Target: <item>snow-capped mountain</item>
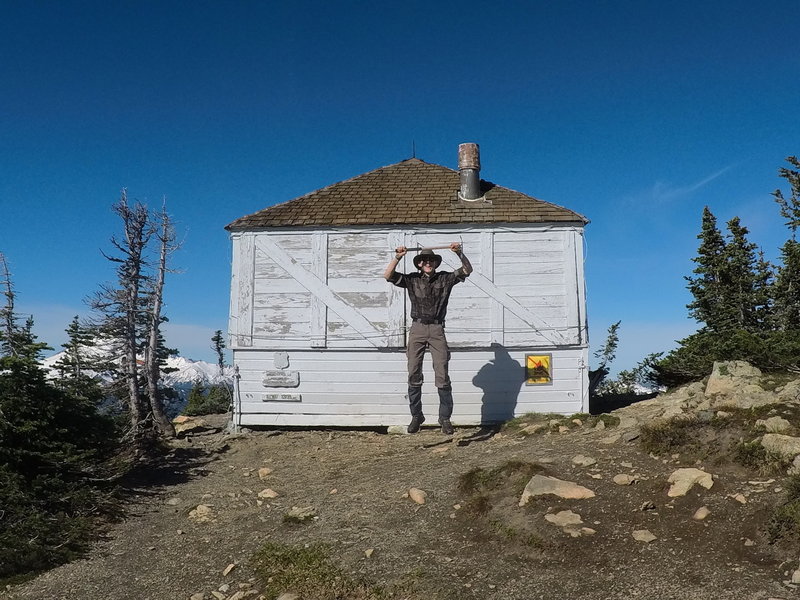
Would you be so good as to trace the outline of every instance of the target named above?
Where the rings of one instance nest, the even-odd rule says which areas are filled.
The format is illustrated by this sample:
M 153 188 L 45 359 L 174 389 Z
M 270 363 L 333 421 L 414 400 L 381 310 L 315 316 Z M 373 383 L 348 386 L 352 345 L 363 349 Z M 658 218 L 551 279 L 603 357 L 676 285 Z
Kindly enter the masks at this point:
M 206 386 L 224 383 L 232 387 L 233 382 L 233 367 L 226 367 L 221 374 L 218 365 L 199 360 L 194 360 L 183 357 L 169 357 L 166 362 L 166 372 L 162 372 L 160 383 L 163 388 L 170 388 L 175 391 L 175 397 L 168 396 L 164 398 L 166 412 L 169 417 L 173 417 L 181 412 L 185 406 L 189 393 L 194 385 L 199 383 Z M 57 377 L 56 365 L 66 353 L 61 352 L 43 360 L 42 365 L 50 377 Z M 85 350 L 96 358 L 108 357 L 108 350 L 96 347 L 92 347 Z M 108 377 L 100 377 L 107 381 L 111 381 Z M 119 359 L 113 359 L 112 362 L 119 363 Z
M 168 358 L 166 362 L 166 372 L 162 372 L 161 383 L 166 387 L 173 387 L 178 385 L 199 383 L 210 385 L 221 383 L 232 383 L 233 370 L 230 366 L 225 368 L 223 373 L 220 373 L 218 365 L 199 360 L 194 360 L 180 356 Z M 42 365 L 48 373 L 55 374 L 57 364 L 64 356 L 66 352 L 60 352 L 43 360 Z M 105 352 L 97 347 L 86 350 L 96 357 L 103 357 Z M 111 362 L 119 362 L 117 359 Z

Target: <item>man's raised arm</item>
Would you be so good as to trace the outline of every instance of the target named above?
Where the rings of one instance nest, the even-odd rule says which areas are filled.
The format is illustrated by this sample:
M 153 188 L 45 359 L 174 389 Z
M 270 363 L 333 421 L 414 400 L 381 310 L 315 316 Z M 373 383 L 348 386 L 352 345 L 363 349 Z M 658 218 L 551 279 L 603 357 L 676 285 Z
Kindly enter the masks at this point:
M 399 262 L 407 252 L 406 246 L 398 246 L 395 251 L 395 255 L 387 267 L 384 273 L 384 278 L 388 281 L 391 279 Z
M 469 275 L 473 270 L 472 266 L 470 262 L 464 254 L 463 249 L 460 243 L 456 242 L 452 242 L 450 245 L 450 249 L 460 258 L 462 264 L 462 268 L 465 275 Z

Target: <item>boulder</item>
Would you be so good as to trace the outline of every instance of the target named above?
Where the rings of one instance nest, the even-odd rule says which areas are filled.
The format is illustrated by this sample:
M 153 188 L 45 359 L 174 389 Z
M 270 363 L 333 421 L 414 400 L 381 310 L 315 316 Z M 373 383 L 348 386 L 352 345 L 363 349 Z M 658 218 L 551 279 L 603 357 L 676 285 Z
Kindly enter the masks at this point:
M 800 401 L 800 379 L 789 382 L 777 391 L 777 397 L 782 402 L 796 402 Z
M 669 497 L 685 496 L 696 483 L 709 490 L 713 485 L 713 477 L 708 473 L 696 468 L 681 468 L 673 472 L 667 481 L 672 484 L 668 492 Z
M 800 438 L 776 433 L 767 433 L 762 437 L 761 444 L 768 452 L 771 452 L 787 458 L 792 459 L 800 454 Z
M 763 427 L 767 432 L 774 433 L 779 433 L 791 429 L 791 423 L 787 420 L 778 416 L 774 416 L 766 419 L 760 419 L 756 421 L 756 427 Z
M 555 495 L 562 498 L 569 499 L 584 499 L 594 497 L 595 493 L 589 489 L 572 482 L 564 481 L 558 479 L 554 477 L 539 475 L 534 475 L 525 487 L 518 506 L 523 506 L 527 504 L 532 497 L 544 495 Z
M 777 400 L 774 395 L 766 391 L 757 384 L 762 374 L 760 370 L 744 361 L 719 361 L 714 363 L 713 370 L 705 389 L 705 396 L 709 397 L 716 406 L 728 405 L 747 408 L 773 403 Z

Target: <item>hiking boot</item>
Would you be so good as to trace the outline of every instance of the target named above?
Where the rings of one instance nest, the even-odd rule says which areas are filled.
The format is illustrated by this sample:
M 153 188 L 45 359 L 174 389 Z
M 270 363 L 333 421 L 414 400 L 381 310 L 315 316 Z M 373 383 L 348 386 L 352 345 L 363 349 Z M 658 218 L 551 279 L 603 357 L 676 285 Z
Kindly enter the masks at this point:
M 449 419 L 444 418 L 439 420 L 439 425 L 440 423 L 442 433 L 446 435 L 454 435 L 454 427 Z
M 407 428 L 407 433 L 412 434 L 419 432 L 421 426 L 425 419 L 424 415 L 414 415 L 411 421 Z

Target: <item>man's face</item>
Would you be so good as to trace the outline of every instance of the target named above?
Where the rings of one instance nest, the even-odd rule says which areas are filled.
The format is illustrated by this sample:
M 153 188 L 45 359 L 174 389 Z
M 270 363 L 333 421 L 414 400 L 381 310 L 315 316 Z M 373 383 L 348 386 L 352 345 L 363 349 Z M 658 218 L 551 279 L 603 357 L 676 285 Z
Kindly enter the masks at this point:
M 432 259 L 423 258 L 420 262 L 420 266 L 423 274 L 432 274 L 435 270 L 435 261 Z

